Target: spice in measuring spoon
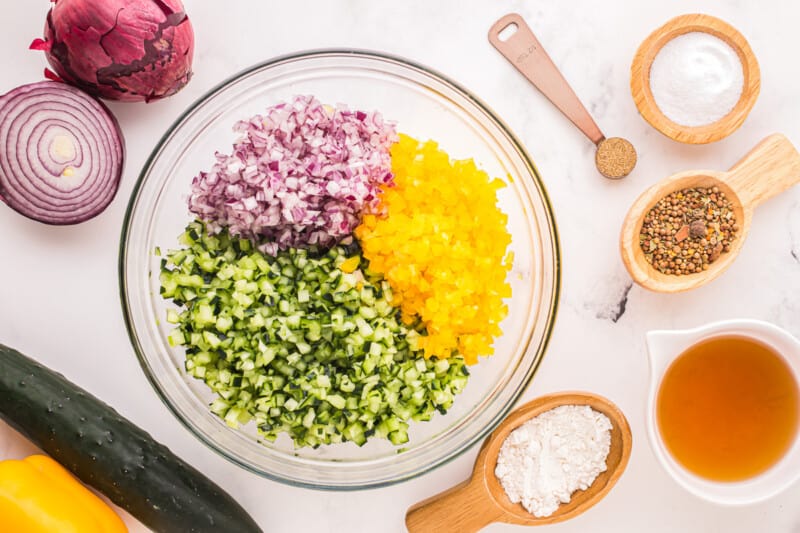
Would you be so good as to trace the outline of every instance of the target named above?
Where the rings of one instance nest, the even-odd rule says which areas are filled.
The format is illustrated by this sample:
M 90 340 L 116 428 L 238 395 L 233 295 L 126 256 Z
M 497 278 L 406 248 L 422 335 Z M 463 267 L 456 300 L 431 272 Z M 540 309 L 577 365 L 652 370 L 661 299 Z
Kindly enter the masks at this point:
M 739 230 L 732 204 L 725 193 L 717 187 L 698 187 L 676 191 L 659 200 L 646 215 L 640 233 L 639 241 L 647 261 L 660 272 L 670 275 L 688 275 L 705 270 L 724 253 L 729 252 Z
M 598 170 L 604 177 L 615 179 L 621 178 L 626 176 L 632 171 L 636 164 L 637 160 L 637 155 L 635 149 L 631 143 L 622 137 L 603 138 L 596 146 L 595 162 Z

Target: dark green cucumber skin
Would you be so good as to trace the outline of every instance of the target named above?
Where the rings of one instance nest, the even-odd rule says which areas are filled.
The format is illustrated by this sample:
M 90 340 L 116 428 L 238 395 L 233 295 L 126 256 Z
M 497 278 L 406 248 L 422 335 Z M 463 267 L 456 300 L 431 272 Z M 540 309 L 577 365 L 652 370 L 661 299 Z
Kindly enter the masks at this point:
M 53 371 L 44 367 L 16 350 L 0 344 L 0 417 L 87 484 L 93 486 L 154 531 L 167 533 L 180 532 L 248 533 L 263 531 L 238 503 L 220 487 L 155 440 L 146 432 L 120 415 L 108 405 Z

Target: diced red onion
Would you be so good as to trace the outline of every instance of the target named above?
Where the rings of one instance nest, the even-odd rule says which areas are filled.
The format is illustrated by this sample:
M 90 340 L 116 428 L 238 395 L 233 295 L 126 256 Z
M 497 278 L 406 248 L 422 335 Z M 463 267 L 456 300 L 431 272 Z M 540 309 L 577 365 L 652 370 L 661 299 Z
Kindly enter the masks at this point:
M 381 185 L 393 185 L 389 147 L 398 140 L 395 127 L 376 112 L 352 111 L 342 106 L 335 108 L 324 106 L 313 96 L 297 96 L 293 100 L 270 107 L 266 113 L 237 123 L 234 128 L 242 136 L 234 143 L 232 155 L 216 153 L 216 163 L 209 172 L 201 172 L 193 179 L 189 210 L 208 223 L 212 231 L 226 226 L 231 233 L 255 240 L 264 252 L 273 254 L 288 247 L 331 246 L 352 232 L 364 211 L 377 208 Z
M 77 89 L 63 83 L 45 81 L 21 86 L 0 97 L 0 199 L 21 214 L 44 223 L 59 225 L 74 224 L 90 219 L 104 210 L 114 197 L 121 177 L 124 152 L 124 142 L 116 120 L 101 103 Z

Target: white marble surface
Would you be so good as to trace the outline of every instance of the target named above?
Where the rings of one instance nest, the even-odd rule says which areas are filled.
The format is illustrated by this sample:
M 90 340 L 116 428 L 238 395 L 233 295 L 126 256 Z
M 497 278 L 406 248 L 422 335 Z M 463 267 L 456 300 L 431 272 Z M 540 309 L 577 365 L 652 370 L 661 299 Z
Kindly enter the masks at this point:
M 649 329 L 689 327 L 714 319 L 749 317 L 769 320 L 800 336 L 800 187 L 760 207 L 739 260 L 719 281 L 688 294 L 665 296 L 632 287 L 617 252 L 617 235 L 626 206 L 647 186 L 670 173 L 691 168 L 726 169 L 763 136 L 779 130 L 800 144 L 800 79 L 796 51 L 800 4 L 794 1 L 746 2 L 742 0 L 693 2 L 573 1 L 426 1 L 384 2 L 365 0 L 267 2 L 252 0 L 205 1 L 185 0 L 197 34 L 195 78 L 183 92 L 167 101 L 149 105 L 112 105 L 128 138 L 125 176 L 117 199 L 101 217 L 76 227 L 52 228 L 31 222 L 0 206 L 0 341 L 19 348 L 103 398 L 234 494 L 267 531 L 402 532 L 406 507 L 466 478 L 478 448 L 421 478 L 385 489 L 348 493 L 317 492 L 285 486 L 243 471 L 215 454 L 188 433 L 157 398 L 140 369 L 126 335 L 117 295 L 117 243 L 126 202 L 139 170 L 158 137 L 188 104 L 238 69 L 280 54 L 318 47 L 360 47 L 402 55 L 446 73 L 488 102 L 522 139 L 543 175 L 557 213 L 563 253 L 563 289 L 559 316 L 549 351 L 525 398 L 565 389 L 583 389 L 609 396 L 628 414 L 636 442 L 627 472 L 607 498 L 580 518 L 548 528 L 554 532 L 800 532 L 800 484 L 762 505 L 727 509 L 699 501 L 681 489 L 661 470 L 648 445 L 643 421 L 648 371 L 642 335 Z M 761 63 L 762 93 L 745 125 L 731 137 L 710 146 L 684 146 L 664 138 L 638 117 L 628 89 L 628 70 L 635 50 L 648 33 L 674 15 L 699 11 L 722 17 L 744 32 Z M 593 168 L 593 147 L 504 61 L 486 41 L 486 31 L 493 21 L 509 10 L 522 13 L 608 135 L 627 136 L 638 148 L 640 161 L 633 175 L 617 183 L 602 179 Z M 33 37 L 40 35 L 48 2 L 6 2 L 0 41 L 0 92 L 41 78 L 44 57 L 25 49 Z M 0 430 L 0 458 L 18 457 L 32 449 L 4 426 Z M 513 526 L 493 525 L 487 531 L 514 531 Z M 131 520 L 132 531 L 143 530 Z

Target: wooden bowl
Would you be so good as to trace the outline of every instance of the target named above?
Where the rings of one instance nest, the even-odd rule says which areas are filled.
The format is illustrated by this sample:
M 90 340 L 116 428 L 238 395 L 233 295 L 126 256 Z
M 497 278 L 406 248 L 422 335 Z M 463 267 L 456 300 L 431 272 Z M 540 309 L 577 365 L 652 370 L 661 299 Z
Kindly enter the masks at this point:
M 704 285 L 721 275 L 735 260 L 750 229 L 755 208 L 761 203 L 800 182 L 800 155 L 790 141 L 782 134 L 773 134 L 764 139 L 729 170 L 725 172 L 702 170 L 685 171 L 671 176 L 650 187 L 634 202 L 625 218 L 620 236 L 620 249 L 623 262 L 634 281 L 645 288 L 658 292 L 670 293 L 684 291 Z M 704 271 L 686 275 L 669 275 L 661 273 L 648 262 L 639 243 L 639 237 L 645 216 L 660 199 L 674 192 L 688 188 L 718 186 L 731 203 L 739 228 L 729 252 L 723 254 Z
M 650 125 L 665 135 L 679 142 L 694 144 L 703 144 L 717 141 L 729 135 L 739 128 L 754 105 L 760 90 L 760 69 L 754 54 L 744 36 L 729 24 L 715 17 L 701 14 L 687 14 L 672 19 L 649 35 L 636 52 L 631 68 L 631 78 L 630 85 L 633 98 L 640 114 Z M 729 113 L 717 121 L 706 125 L 693 127 L 677 124 L 665 116 L 658 107 L 652 93 L 650 85 L 650 70 L 655 57 L 665 44 L 678 36 L 690 32 L 705 32 L 723 40 L 735 50 L 742 64 L 744 80 L 742 93 L 740 99 Z
M 511 413 L 484 442 L 475 463 L 472 476 L 461 484 L 412 506 L 407 512 L 406 523 L 409 532 L 466 533 L 477 531 L 494 521 L 522 525 L 544 525 L 564 521 L 579 515 L 597 503 L 609 492 L 626 468 L 632 450 L 632 437 L 629 425 L 623 413 L 610 401 L 598 395 L 582 392 L 562 392 L 541 397 L 525 404 Z M 495 474 L 497 459 L 501 446 L 511 432 L 525 422 L 545 412 L 562 405 L 587 405 L 608 417 L 612 424 L 610 450 L 606 460 L 607 469 L 599 475 L 588 489 L 574 492 L 569 503 L 563 504 L 549 517 L 537 517 L 527 511 L 521 504 L 510 501 Z

